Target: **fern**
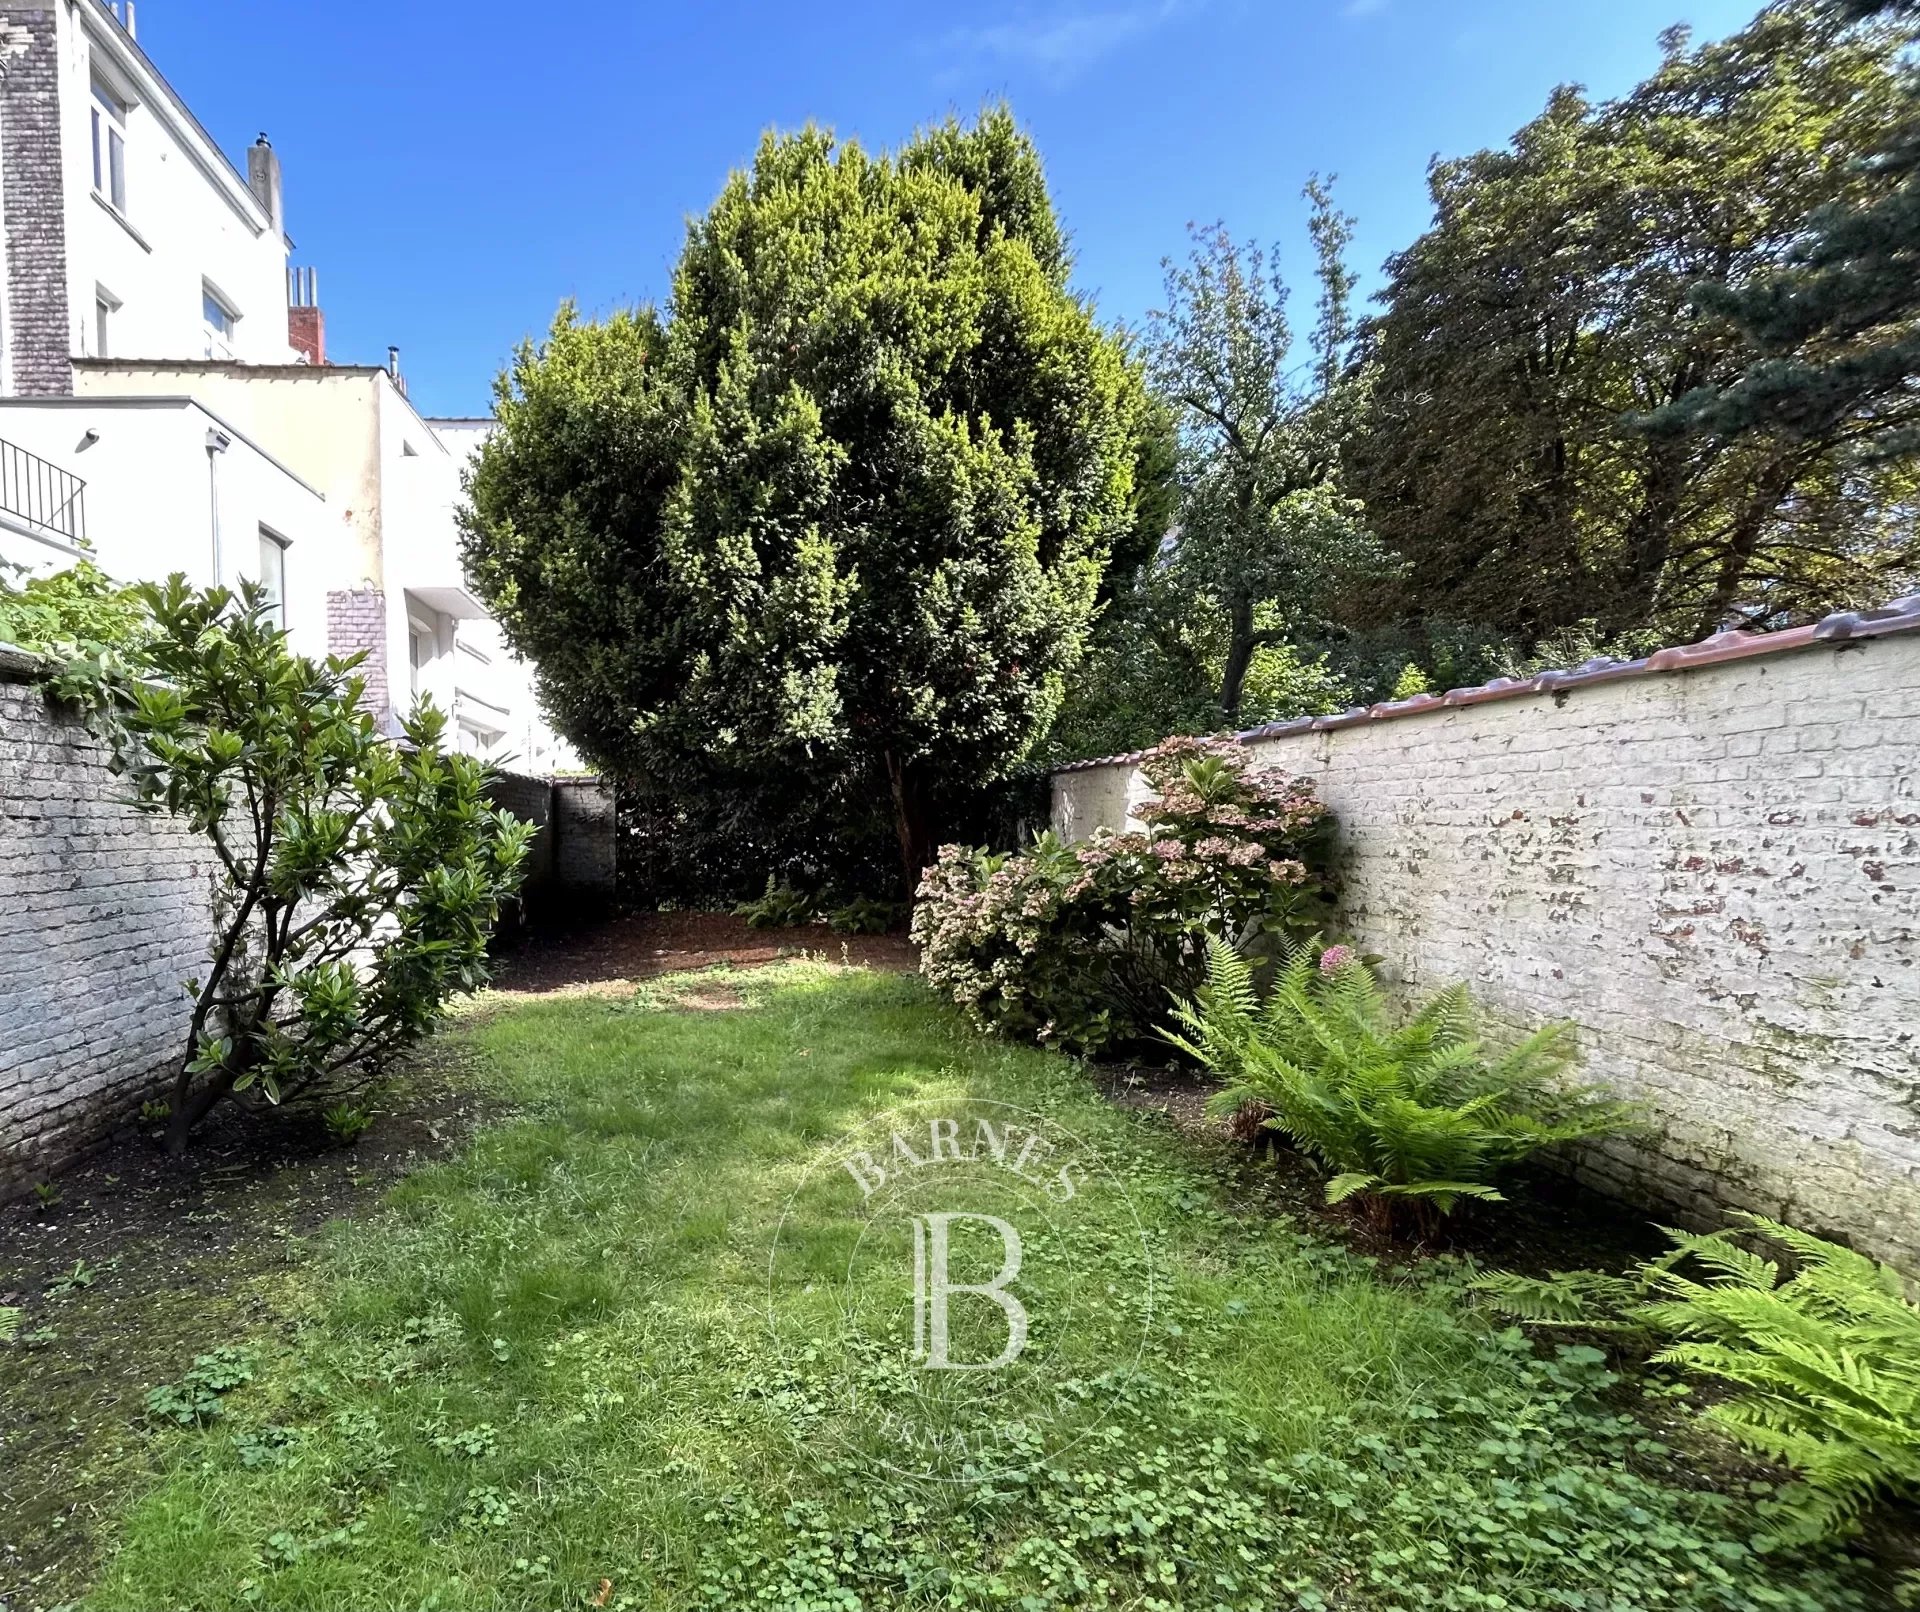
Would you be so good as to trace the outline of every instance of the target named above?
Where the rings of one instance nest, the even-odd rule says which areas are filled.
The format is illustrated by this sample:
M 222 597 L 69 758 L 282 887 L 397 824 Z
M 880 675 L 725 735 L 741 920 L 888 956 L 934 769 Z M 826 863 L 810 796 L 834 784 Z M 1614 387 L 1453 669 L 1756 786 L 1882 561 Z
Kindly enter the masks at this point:
M 1705 1414 L 1738 1441 L 1796 1470 L 1805 1489 L 1791 1498 L 1796 1538 L 1849 1532 L 1863 1509 L 1879 1497 L 1920 1498 L 1920 1309 L 1907 1299 L 1899 1273 L 1847 1249 L 1760 1216 L 1742 1215 L 1742 1223 L 1794 1257 L 1795 1269 L 1784 1281 L 1777 1263 L 1739 1244 L 1728 1231 L 1704 1236 L 1671 1232 L 1678 1251 L 1703 1266 L 1707 1281 L 1670 1267 L 1656 1272 L 1653 1283 L 1662 1296 L 1638 1311 L 1645 1321 L 1679 1340 L 1657 1357 L 1738 1385 L 1741 1393 Z
M 1488 1273 L 1474 1278 L 1468 1286 L 1501 1313 L 1526 1325 L 1556 1327 L 1619 1336 L 1624 1342 L 1650 1345 L 1654 1335 L 1646 1320 L 1635 1312 L 1648 1300 L 1650 1277 L 1645 1269 L 1617 1276 L 1595 1271 L 1558 1272 L 1538 1278 L 1508 1272 Z
M 18 1307 L 0 1306 L 0 1343 L 10 1342 L 17 1336 L 22 1313 Z
M 1449 1214 L 1465 1199 L 1498 1200 L 1497 1177 L 1506 1167 L 1545 1146 L 1619 1129 L 1629 1112 L 1591 1088 L 1567 1087 L 1559 1080 L 1574 1059 L 1570 1025 L 1550 1025 L 1491 1060 L 1476 1039 L 1474 1006 L 1463 985 L 1442 991 L 1396 1028 L 1373 972 L 1357 960 L 1323 973 L 1310 947 L 1295 947 L 1283 964 L 1263 1005 L 1255 989 L 1252 965 L 1229 945 L 1210 941 L 1206 986 L 1196 1000 L 1176 1004 L 1171 1040 L 1223 1080 L 1211 1111 L 1230 1114 L 1256 1104 L 1267 1110 L 1266 1127 L 1283 1133 L 1329 1171 L 1328 1202 L 1358 1198 L 1387 1221 L 1395 1201 L 1413 1200 L 1430 1212 Z

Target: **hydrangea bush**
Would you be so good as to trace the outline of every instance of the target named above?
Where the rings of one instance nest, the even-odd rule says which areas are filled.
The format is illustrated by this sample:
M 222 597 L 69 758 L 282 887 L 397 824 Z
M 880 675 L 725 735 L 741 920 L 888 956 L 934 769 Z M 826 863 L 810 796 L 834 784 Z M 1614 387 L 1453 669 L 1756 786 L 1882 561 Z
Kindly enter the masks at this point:
M 1177 738 L 1148 751 L 1141 768 L 1156 797 L 1138 808 L 1139 831 L 1102 830 L 1072 846 L 1046 833 L 1026 853 L 998 855 L 959 845 L 944 846 L 920 886 L 912 927 L 927 978 L 985 1027 L 1088 1053 L 1151 1038 L 1173 993 L 1191 993 L 1205 977 L 1207 937 L 1217 936 L 1257 955 L 1274 941 L 1302 938 L 1322 927 L 1332 892 L 1327 853 L 1332 821 L 1307 781 L 1255 765 L 1247 749 L 1232 740 Z

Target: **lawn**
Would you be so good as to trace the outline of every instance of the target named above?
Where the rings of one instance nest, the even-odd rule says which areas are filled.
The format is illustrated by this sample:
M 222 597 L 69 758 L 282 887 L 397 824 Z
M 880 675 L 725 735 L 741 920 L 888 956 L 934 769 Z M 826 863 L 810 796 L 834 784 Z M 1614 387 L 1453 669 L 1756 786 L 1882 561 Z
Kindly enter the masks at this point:
M 130 1498 L 86 1604 L 103 1608 L 1017 1607 L 1260 1608 L 1848 1608 L 1881 1604 L 1842 1558 L 1752 1553 L 1762 1496 L 1706 1491 L 1647 1429 L 1596 1349 L 1536 1347 L 1473 1310 L 1454 1260 L 1385 1268 L 1277 1212 L 1244 1152 L 1105 1099 L 1074 1063 L 975 1036 L 910 977 L 791 962 L 761 971 L 657 980 L 634 995 L 496 1003 L 451 1033 L 505 1114 L 455 1157 L 407 1176 L 378 1212 L 328 1226 L 277 1285 L 275 1324 L 206 1337 L 207 1361 L 153 1399 L 150 1473 Z M 992 1210 L 1041 1214 L 1020 1278 L 1033 1324 L 1027 1352 L 1003 1373 L 931 1373 L 907 1360 L 910 1248 L 857 1187 L 846 1140 L 879 1162 L 888 1132 L 960 1111 L 1000 1113 L 1035 1165 Z M 980 1361 L 1011 1331 L 1003 1304 L 956 1297 L 955 1356 Z M 953 1257 L 982 1286 L 1001 1254 L 975 1239 Z M 1039 1162 L 1070 1164 L 1067 1199 Z

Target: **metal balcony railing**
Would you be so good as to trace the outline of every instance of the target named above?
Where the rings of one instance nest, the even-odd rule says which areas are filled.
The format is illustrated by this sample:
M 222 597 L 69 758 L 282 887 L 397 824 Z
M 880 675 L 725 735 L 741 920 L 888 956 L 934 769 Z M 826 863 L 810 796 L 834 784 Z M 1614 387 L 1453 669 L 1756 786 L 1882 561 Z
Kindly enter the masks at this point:
M 43 532 L 73 543 L 85 541 L 84 480 L 13 444 L 0 440 L 0 510 Z

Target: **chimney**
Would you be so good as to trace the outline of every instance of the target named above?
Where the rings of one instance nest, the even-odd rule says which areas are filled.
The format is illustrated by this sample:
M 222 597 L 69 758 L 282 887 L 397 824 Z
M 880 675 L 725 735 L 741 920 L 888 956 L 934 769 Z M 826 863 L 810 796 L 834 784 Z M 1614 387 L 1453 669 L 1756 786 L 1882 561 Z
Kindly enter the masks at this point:
M 282 238 L 286 234 L 281 166 L 266 134 L 262 132 L 255 143 L 248 151 L 248 178 L 250 187 L 268 213 L 274 233 Z
M 290 267 L 288 271 L 288 343 L 311 365 L 326 364 L 324 316 L 317 300 L 317 269 Z
M 407 395 L 407 383 L 400 366 L 400 348 L 391 344 L 388 349 L 388 363 L 387 368 L 390 378 L 403 397 Z

